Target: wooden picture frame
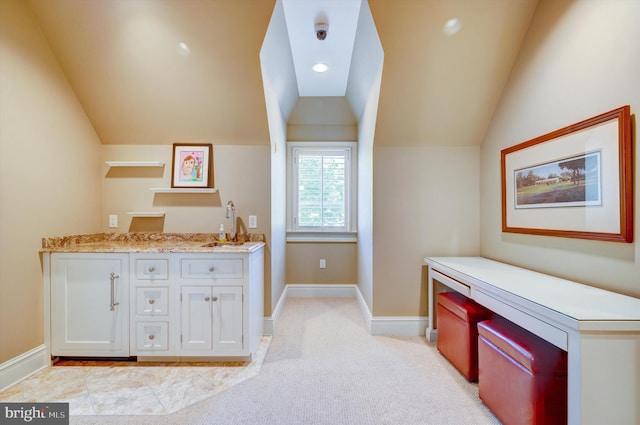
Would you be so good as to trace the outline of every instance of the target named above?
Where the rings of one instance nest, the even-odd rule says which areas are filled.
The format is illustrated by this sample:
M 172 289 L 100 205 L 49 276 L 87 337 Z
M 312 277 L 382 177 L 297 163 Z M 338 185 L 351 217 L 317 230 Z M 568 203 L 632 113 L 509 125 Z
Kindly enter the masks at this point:
M 502 223 L 503 232 L 622 242 L 633 242 L 633 163 L 630 107 L 627 105 L 502 150 L 501 155 Z
M 212 144 L 197 144 L 173 143 L 171 188 L 213 188 L 213 148 Z

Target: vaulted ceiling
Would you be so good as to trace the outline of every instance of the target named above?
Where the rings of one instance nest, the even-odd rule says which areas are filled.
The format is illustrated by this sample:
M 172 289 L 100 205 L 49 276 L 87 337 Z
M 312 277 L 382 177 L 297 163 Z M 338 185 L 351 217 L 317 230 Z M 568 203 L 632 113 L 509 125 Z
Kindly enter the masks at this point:
M 269 144 L 269 137 L 259 55 L 276 0 L 29 0 L 33 11 L 61 66 L 102 142 L 106 144 L 168 144 L 178 141 L 209 141 L 221 144 Z M 384 61 L 374 144 L 383 146 L 476 145 L 482 141 L 536 7 L 536 0 L 368 0 L 384 53 Z M 308 20 L 319 12 L 316 0 L 297 0 L 294 5 L 298 14 L 306 19 L 287 17 L 292 52 L 310 52 L 314 37 L 303 40 L 296 35 L 296 30 L 314 29 Z M 461 21 L 460 31 L 451 35 L 442 29 L 451 17 Z M 341 18 L 330 22 L 329 38 L 351 33 L 340 29 Z M 331 14 L 331 7 L 340 7 L 340 0 L 322 0 L 325 12 Z M 321 93 L 302 93 L 315 96 Z

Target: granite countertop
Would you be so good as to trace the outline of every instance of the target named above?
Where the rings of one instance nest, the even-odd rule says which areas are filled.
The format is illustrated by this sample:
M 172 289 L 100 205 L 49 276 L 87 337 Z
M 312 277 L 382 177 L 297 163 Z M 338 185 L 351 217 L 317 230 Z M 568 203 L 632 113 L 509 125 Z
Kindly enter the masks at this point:
M 43 238 L 41 252 L 115 253 L 134 253 L 138 252 L 155 253 L 250 253 L 265 245 L 263 234 L 239 234 L 237 243 L 214 246 L 203 246 L 217 241 L 217 234 L 211 233 L 96 233 L 47 238 Z

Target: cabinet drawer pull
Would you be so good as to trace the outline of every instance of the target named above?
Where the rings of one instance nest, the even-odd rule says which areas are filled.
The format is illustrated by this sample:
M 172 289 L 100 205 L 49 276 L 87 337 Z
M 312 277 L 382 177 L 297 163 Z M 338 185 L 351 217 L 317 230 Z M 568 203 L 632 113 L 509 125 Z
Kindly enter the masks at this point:
M 218 297 L 214 296 L 213 298 L 212 296 L 212 301 L 214 302 L 218 300 Z
M 206 297 L 205 296 L 204 301 L 209 302 L 210 301 L 210 297 Z
M 148 336 L 149 340 L 153 340 L 155 339 L 155 335 L 151 334 Z
M 149 272 L 152 273 L 156 271 L 154 270 L 156 270 L 154 266 L 149 266 L 148 269 Z
M 215 268 L 212 266 L 208 268 L 209 272 L 214 272 Z
M 155 303 L 155 299 L 149 299 L 149 304 L 153 305 Z

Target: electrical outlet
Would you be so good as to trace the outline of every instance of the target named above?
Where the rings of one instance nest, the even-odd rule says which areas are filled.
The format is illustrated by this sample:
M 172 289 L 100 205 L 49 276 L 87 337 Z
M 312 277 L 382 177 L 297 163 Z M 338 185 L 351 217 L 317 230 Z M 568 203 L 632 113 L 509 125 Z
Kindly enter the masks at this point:
M 253 228 L 251 229 L 257 228 L 257 216 L 253 215 L 249 215 L 248 229 L 249 228 Z
M 320 259 L 320 268 L 322 269 L 326 268 L 326 260 L 324 259 Z
M 109 227 L 112 228 L 117 228 L 118 226 L 118 216 L 116 215 L 109 215 Z

